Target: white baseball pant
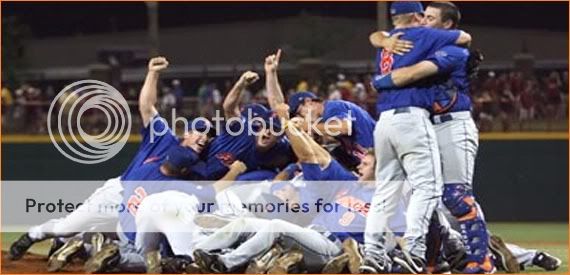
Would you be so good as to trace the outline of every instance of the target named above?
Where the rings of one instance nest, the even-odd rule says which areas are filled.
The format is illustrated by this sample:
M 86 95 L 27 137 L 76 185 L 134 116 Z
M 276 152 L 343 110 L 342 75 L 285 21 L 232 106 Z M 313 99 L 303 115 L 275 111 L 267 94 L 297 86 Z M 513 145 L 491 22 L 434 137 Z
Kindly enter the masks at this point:
M 29 229 L 28 233 L 33 240 L 37 241 L 57 237 L 69 237 L 81 232 L 89 231 L 106 232 L 114 232 L 118 219 L 118 208 L 122 201 L 122 194 L 123 188 L 119 177 L 107 180 L 103 186 L 99 188 L 80 206 L 73 212 L 62 218 L 50 220 L 40 225 L 34 226 Z
M 304 263 L 310 273 L 319 273 L 326 263 L 341 252 L 341 247 L 340 242 L 334 242 L 315 230 L 303 227 L 281 220 L 268 220 L 253 218 L 239 218 L 226 225 L 198 243 L 196 248 L 208 251 L 227 248 L 231 247 L 238 243 L 242 242 L 236 249 L 224 254 L 220 255 L 220 259 L 229 270 L 242 266 L 249 262 L 253 258 L 266 252 L 270 249 L 277 240 L 287 249 L 297 245 L 302 249 L 304 257 Z
M 407 179 L 412 190 L 406 214 L 407 229 L 404 235 L 405 249 L 412 254 L 418 257 L 425 258 L 425 239 L 432 214 L 442 195 L 443 187 L 440 158 L 436 135 L 426 110 L 414 107 L 405 107 L 382 112 L 374 132 L 376 162 L 376 190 L 372 200 L 365 231 L 365 250 L 366 254 L 386 259 L 386 252 L 392 248 L 386 246 L 387 240 L 393 236 L 388 227 L 388 222 L 395 212 L 399 201 L 402 196 L 402 188 Z

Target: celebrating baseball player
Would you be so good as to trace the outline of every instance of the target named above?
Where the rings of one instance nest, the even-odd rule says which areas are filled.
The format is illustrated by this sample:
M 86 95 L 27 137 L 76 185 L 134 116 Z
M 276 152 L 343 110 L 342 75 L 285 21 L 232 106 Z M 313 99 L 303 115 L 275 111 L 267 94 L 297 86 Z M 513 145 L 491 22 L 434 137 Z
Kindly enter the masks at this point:
M 427 88 L 421 86 L 381 90 L 378 98 L 377 111 L 380 115 L 374 134 L 374 142 L 377 161 L 376 182 L 376 193 L 373 197 L 365 234 L 365 252 L 366 260 L 360 271 L 367 273 L 385 272 L 389 270 L 391 263 L 386 254 L 391 248 L 386 246 L 387 239 L 392 238 L 387 221 L 393 215 L 404 181 L 409 181 L 412 191 L 407 211 L 407 228 L 404 238 L 405 244 L 403 248 L 409 257 L 398 260 L 400 264 L 409 268 L 408 272 L 417 273 L 424 272 L 425 260 L 425 236 L 427 232 L 430 218 L 441 196 L 443 187 L 439 150 L 435 133 L 429 117 L 433 100 Z M 470 43 L 470 36 L 462 31 L 444 31 L 419 27 L 422 20 L 423 9 L 420 2 L 393 2 L 390 11 L 395 29 L 391 31 L 391 35 L 402 31 L 402 38 L 414 42 L 414 48 L 404 56 L 396 55 L 386 50 L 379 50 L 377 58 L 378 74 L 385 76 L 395 69 L 416 63 L 446 45 Z

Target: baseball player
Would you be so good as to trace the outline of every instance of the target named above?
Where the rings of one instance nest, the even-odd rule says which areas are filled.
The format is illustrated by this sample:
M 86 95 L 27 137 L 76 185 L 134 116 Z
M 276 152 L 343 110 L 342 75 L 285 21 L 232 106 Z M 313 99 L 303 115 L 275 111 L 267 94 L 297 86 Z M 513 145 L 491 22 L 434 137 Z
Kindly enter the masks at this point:
M 393 214 L 405 180 L 411 185 L 412 191 L 407 211 L 407 229 L 403 239 L 405 243 L 403 250 L 407 253 L 406 262 L 397 262 L 413 273 L 425 272 L 425 235 L 428 230 L 429 220 L 442 194 L 443 184 L 441 177 L 441 166 L 437 139 L 429 117 L 433 99 L 424 86 L 379 91 L 377 110 L 380 116 L 373 135 L 377 161 L 376 180 L 376 193 L 373 197 L 365 232 L 365 262 L 360 271 L 366 273 L 379 273 L 389 271 L 391 263 L 387 256 L 386 241 L 392 236 L 388 227 L 388 220 Z M 470 35 L 460 31 L 444 31 L 419 27 L 422 20 L 423 9 L 420 2 L 393 2 L 390 11 L 395 28 L 391 33 L 403 32 L 403 39 L 414 42 L 414 47 L 407 55 L 399 56 L 385 50 L 378 52 L 378 73 L 383 76 L 395 69 L 416 63 L 446 45 L 470 43 Z
M 291 161 L 292 154 L 288 141 L 279 135 L 279 123 L 272 118 L 272 112 L 260 104 L 249 104 L 240 111 L 239 106 L 241 96 L 245 88 L 259 79 L 258 74 L 251 72 L 246 72 L 240 78 L 225 98 L 223 106 L 226 122 L 218 136 L 211 142 L 205 155 L 206 160 L 203 166 L 194 166 L 192 172 L 200 175 L 203 180 L 216 180 L 222 177 L 228 170 L 229 165 L 235 160 L 239 160 L 245 163 L 249 170 L 256 170 L 261 168 L 272 169 L 285 167 Z M 257 125 L 253 118 L 261 118 L 265 123 Z M 257 133 L 250 133 L 248 128 L 252 128 Z
M 228 172 L 221 180 L 211 184 L 204 184 L 200 185 L 189 181 L 181 181 L 179 176 L 163 173 L 168 166 L 181 170 L 188 166 L 185 159 L 178 150 L 169 150 L 168 159 L 162 163 L 158 162 L 147 163 L 135 170 L 137 175 L 145 175 L 149 171 L 156 171 L 158 166 L 160 172 L 153 176 L 153 181 L 139 179 L 132 177 L 127 181 L 123 181 L 124 188 L 122 205 L 125 210 L 119 213 L 119 233 L 122 243 L 105 245 L 102 250 L 88 261 L 85 266 L 86 271 L 91 273 L 108 272 L 117 270 L 132 272 L 139 271 L 144 264 L 143 270 L 156 270 L 155 262 L 152 258 L 157 255 L 149 252 L 159 251 L 161 240 L 160 235 L 164 235 L 171 251 L 175 255 L 191 255 L 191 249 L 202 233 L 193 222 L 194 216 L 199 212 L 214 212 L 216 194 L 230 186 L 239 174 L 243 173 L 246 169 L 245 165 L 239 161 L 232 163 Z M 143 262 L 143 256 L 149 260 Z M 134 248 L 128 245 L 134 243 Z
M 475 200 L 472 189 L 472 184 L 475 160 L 478 144 L 478 131 L 470 113 L 471 103 L 469 95 L 470 54 L 468 49 L 453 45 L 449 45 L 438 50 L 425 60 L 412 66 L 397 69 L 375 81 L 375 88 L 380 89 L 391 89 L 405 86 L 423 79 L 434 76 L 431 81 L 443 83 L 434 92 L 434 100 L 432 110 L 433 114 L 432 118 L 441 156 L 442 166 L 442 174 L 444 183 L 443 202 L 450 212 L 459 222 L 463 239 L 465 240 L 467 249 L 467 264 L 463 273 L 488 273 L 493 271 L 493 266 L 488 249 L 489 237 L 484 219 L 479 206 Z M 456 29 L 460 19 L 460 13 L 456 6 L 449 2 L 432 2 L 425 11 L 424 23 L 429 27 L 443 29 Z M 382 84 L 392 82 L 386 86 Z
M 181 139 L 177 138 L 168 127 L 165 121 L 159 116 L 155 106 L 157 98 L 157 84 L 160 71 L 168 66 L 167 60 L 162 57 L 150 59 L 148 66 L 148 72 L 139 97 L 139 109 L 143 122 L 144 128 L 142 132 L 143 140 L 137 153 L 121 177 L 114 178 L 107 181 L 99 188 L 75 211 L 63 218 L 50 220 L 43 224 L 33 227 L 10 246 L 10 259 L 19 260 L 33 244 L 46 239 L 57 237 L 68 237 L 84 231 L 113 232 L 118 218 L 117 207 L 121 201 L 123 188 L 120 181 L 133 169 L 145 163 L 145 161 L 163 159 L 166 151 L 170 146 L 179 145 L 200 154 L 210 140 L 209 131 L 213 129 L 204 123 L 195 123 L 195 131 L 190 129 Z M 79 248 L 78 244 L 71 247 L 56 247 L 51 250 L 55 252 L 59 249 Z M 54 268 L 60 266 L 62 261 L 58 260 Z M 155 133 L 166 133 L 161 136 Z
M 312 203 L 321 197 L 326 201 L 333 201 L 339 205 L 339 210 L 332 213 L 314 213 L 310 228 L 303 228 L 295 224 L 280 220 L 240 219 L 234 221 L 205 239 L 196 246 L 195 258 L 198 264 L 207 272 L 231 272 L 243 266 L 256 256 L 270 250 L 276 240 L 283 240 L 285 248 L 292 248 L 291 242 L 298 244 L 303 252 L 304 262 L 310 272 L 319 272 L 328 261 L 340 251 L 336 247 L 336 240 L 341 241 L 350 261 L 349 265 L 351 272 L 356 273 L 361 263 L 361 257 L 357 251 L 357 246 L 353 239 L 362 242 L 367 209 L 374 190 L 371 186 L 366 186 L 366 182 L 373 179 L 374 157 L 368 154 L 358 167 L 360 178 L 331 158 L 330 154 L 305 133 L 291 125 L 285 123 L 286 133 L 301 164 L 304 180 L 308 181 L 305 187 L 294 187 L 286 182 L 277 183 L 272 186 L 272 193 L 282 201 L 292 204 Z M 243 238 L 248 239 L 237 248 L 221 255 L 209 252 L 230 247 Z M 401 232 L 405 229 L 402 204 L 401 210 L 402 216 L 394 225 L 393 229 Z M 281 116 L 289 117 L 288 108 L 283 109 L 282 104 L 276 107 L 276 112 Z M 248 268 L 249 271 L 255 270 L 261 272 L 260 266 L 268 266 L 255 262 L 258 268 Z M 288 254 L 289 264 L 294 263 L 292 256 Z M 263 255 L 263 262 L 268 263 L 268 259 Z M 321 234 L 313 229 L 320 228 Z M 285 267 L 281 272 L 288 271 Z
M 340 143 L 342 151 L 336 151 L 335 156 L 344 164 L 351 169 L 356 167 L 360 163 L 360 159 L 365 155 L 366 150 L 373 147 L 372 135 L 375 123 L 371 115 L 359 106 L 351 102 L 342 100 L 332 100 L 324 101 L 311 92 L 299 92 L 290 97 L 288 103 L 292 116 L 298 115 L 305 119 L 304 130 L 310 133 L 315 133 L 319 132 L 323 135 L 336 138 Z M 276 54 L 268 56 L 265 61 L 266 82 L 268 99 L 271 108 L 274 109 L 279 103 L 285 103 L 285 99 L 279 84 L 277 72 L 281 55 L 281 50 L 278 50 Z

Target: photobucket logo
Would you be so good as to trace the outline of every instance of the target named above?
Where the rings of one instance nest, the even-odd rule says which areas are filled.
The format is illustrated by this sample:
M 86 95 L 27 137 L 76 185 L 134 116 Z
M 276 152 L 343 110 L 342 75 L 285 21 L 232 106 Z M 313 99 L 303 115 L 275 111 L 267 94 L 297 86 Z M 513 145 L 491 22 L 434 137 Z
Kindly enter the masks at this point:
M 172 134 L 178 136 L 182 136 L 190 132 L 207 133 L 217 136 L 224 134 L 231 136 L 237 136 L 244 135 L 257 137 L 270 135 L 275 136 L 280 136 L 285 134 L 285 128 L 280 119 L 273 113 L 261 116 L 257 113 L 251 110 L 247 110 L 238 116 L 226 117 L 222 114 L 220 110 L 216 110 L 214 115 L 211 120 L 203 117 L 199 117 L 192 119 L 185 118 L 177 115 L 177 111 L 174 107 L 170 113 L 171 122 L 161 117 L 153 119 L 150 123 L 150 143 L 154 142 L 159 137 Z M 292 120 L 298 129 L 313 135 L 337 137 L 338 136 L 352 136 L 353 133 L 351 125 L 356 120 L 350 109 L 346 114 L 341 117 L 332 117 L 325 119 L 319 117 L 313 120 L 310 112 L 306 119 L 297 117 Z M 300 131 L 292 131 L 291 134 L 295 135 L 299 135 Z M 345 122 L 348 123 L 348 128 L 343 126 Z
M 59 152 L 68 158 L 76 162 L 86 164 L 94 164 L 103 162 L 113 157 L 120 151 L 127 141 L 131 130 L 131 116 L 129 107 L 126 101 L 116 89 L 108 84 L 97 80 L 83 80 L 72 83 L 59 92 L 50 105 L 47 121 L 50 139 Z M 83 129 L 81 122 L 94 113 L 98 113 L 106 119 L 106 127 L 102 132 L 94 134 Z M 54 134 L 51 123 L 57 120 L 57 130 Z

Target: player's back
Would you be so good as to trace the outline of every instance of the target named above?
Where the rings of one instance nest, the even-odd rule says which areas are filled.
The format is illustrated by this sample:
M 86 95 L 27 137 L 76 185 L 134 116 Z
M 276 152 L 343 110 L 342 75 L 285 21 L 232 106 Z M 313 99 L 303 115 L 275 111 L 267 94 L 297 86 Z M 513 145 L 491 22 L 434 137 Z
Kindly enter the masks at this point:
M 377 56 L 377 72 L 382 75 L 388 74 L 393 70 L 415 64 L 427 58 L 441 48 L 448 45 L 454 45 L 460 35 L 460 31 L 454 31 L 440 30 L 422 27 L 412 27 L 391 30 L 391 35 L 402 32 L 401 39 L 412 41 L 415 47 L 408 53 L 404 55 L 396 55 L 385 50 L 379 50 Z M 404 88 L 380 91 L 377 104 L 377 113 L 387 110 L 411 106 L 430 109 L 433 101 L 433 95 L 426 93 L 426 89 L 430 87 L 431 83 L 421 83 Z

